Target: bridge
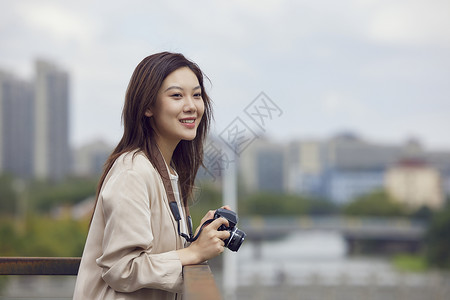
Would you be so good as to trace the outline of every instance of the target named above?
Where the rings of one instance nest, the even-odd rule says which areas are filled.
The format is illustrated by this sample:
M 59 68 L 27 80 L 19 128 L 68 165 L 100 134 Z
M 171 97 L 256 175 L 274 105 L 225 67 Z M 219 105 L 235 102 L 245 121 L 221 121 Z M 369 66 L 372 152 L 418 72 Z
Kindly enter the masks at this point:
M 267 240 L 274 239 L 296 232 L 307 231 L 332 231 L 341 234 L 347 243 L 348 247 L 350 253 L 367 252 L 418 252 L 422 246 L 426 230 L 426 223 L 415 221 L 405 218 L 379 218 L 357 217 L 318 217 L 303 216 L 299 217 L 270 217 L 264 218 L 260 217 L 246 218 L 242 218 L 237 226 L 247 234 L 246 239 L 251 240 L 257 243 Z

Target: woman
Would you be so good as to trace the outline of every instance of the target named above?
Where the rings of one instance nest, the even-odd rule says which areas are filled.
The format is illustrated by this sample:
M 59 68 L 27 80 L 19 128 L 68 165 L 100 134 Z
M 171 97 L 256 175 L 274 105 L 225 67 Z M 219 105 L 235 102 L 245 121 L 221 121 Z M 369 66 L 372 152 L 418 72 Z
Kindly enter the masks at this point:
M 204 141 L 211 121 L 211 104 L 203 84 L 203 75 L 198 66 L 180 54 L 164 52 L 148 56 L 136 67 L 128 86 L 123 111 L 124 135 L 108 159 L 98 187 L 96 204 L 78 275 L 73 299 L 181 299 L 180 293 L 182 286 L 182 266 L 200 263 L 218 255 L 224 250 L 223 240 L 229 237 L 229 232 L 216 230 L 221 224 L 229 225 L 225 218 L 218 218 L 204 228 L 198 238 L 186 247 L 180 235 L 188 235 L 188 223 L 184 217 L 188 215 L 187 200 L 191 195 L 196 173 L 202 162 Z M 171 210 L 170 199 L 181 214 L 178 223 Z M 209 211 L 201 222 L 213 217 L 213 211 Z

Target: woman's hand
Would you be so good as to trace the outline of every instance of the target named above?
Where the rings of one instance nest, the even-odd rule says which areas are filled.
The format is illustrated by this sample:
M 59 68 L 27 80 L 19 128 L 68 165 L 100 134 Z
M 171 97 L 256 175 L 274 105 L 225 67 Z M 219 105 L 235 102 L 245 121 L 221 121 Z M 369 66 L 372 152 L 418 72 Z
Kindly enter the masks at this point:
M 224 251 L 224 240 L 230 237 L 230 233 L 227 231 L 218 231 L 217 229 L 222 225 L 229 226 L 228 221 L 224 218 L 220 217 L 204 227 L 197 240 L 191 243 L 191 245 L 186 248 L 178 250 L 177 251 L 183 266 L 186 265 L 201 263 L 218 255 Z M 211 210 L 200 220 L 202 225 L 206 220 L 213 219 L 215 211 Z M 227 205 L 221 208 L 230 209 Z M 200 227 L 196 231 L 197 234 Z
M 200 226 L 198 226 L 195 232 L 195 236 L 196 235 L 200 228 L 203 223 L 208 220 L 214 218 L 214 215 L 216 210 L 209 210 L 201 220 L 200 222 Z M 223 206 L 221 208 L 229 210 L 231 210 L 231 208 L 227 205 Z

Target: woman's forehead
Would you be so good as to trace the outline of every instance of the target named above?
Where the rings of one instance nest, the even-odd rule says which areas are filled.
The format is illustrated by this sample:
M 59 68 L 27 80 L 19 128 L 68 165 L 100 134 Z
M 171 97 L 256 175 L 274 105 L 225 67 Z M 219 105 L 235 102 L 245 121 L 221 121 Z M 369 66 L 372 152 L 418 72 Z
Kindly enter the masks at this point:
M 165 91 L 176 88 L 183 89 L 196 89 L 200 87 L 200 85 L 197 77 L 193 71 L 187 67 L 183 67 L 174 71 L 167 76 L 162 83 L 161 90 Z

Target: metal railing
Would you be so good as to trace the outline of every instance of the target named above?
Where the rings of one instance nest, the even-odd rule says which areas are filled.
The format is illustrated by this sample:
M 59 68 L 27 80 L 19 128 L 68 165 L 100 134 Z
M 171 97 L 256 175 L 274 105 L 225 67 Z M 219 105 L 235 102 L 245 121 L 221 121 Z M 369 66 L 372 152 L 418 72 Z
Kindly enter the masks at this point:
M 0 275 L 77 275 L 81 258 L 77 257 L 0 257 Z M 183 298 L 188 300 L 221 299 L 221 297 L 213 276 L 209 267 L 206 263 L 205 264 L 186 266 L 183 269 L 184 282 L 183 291 Z
M 81 258 L 69 257 L 0 257 L 0 275 L 77 275 Z

